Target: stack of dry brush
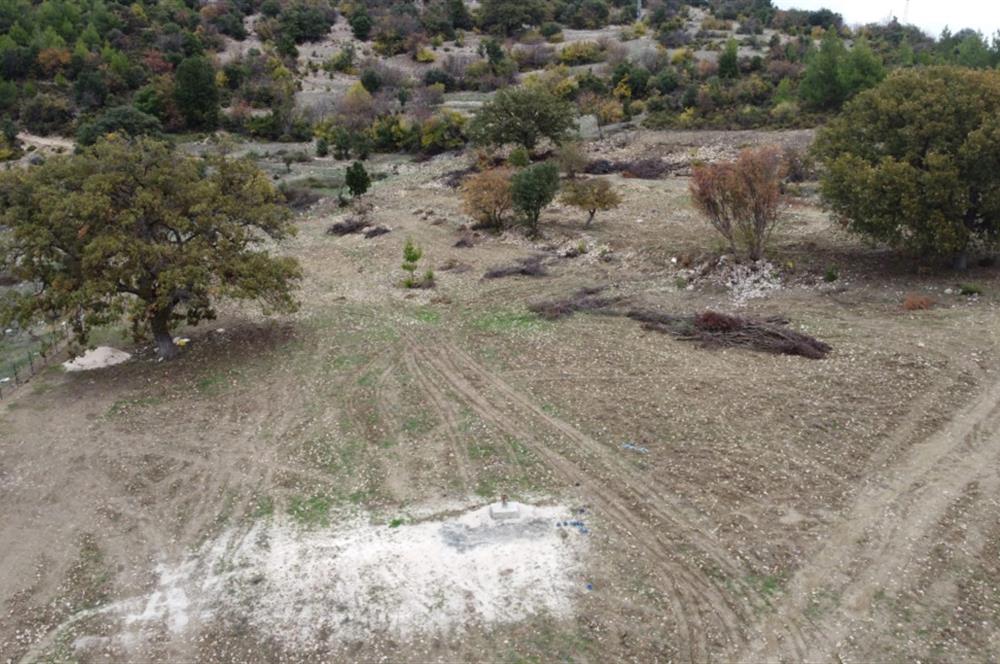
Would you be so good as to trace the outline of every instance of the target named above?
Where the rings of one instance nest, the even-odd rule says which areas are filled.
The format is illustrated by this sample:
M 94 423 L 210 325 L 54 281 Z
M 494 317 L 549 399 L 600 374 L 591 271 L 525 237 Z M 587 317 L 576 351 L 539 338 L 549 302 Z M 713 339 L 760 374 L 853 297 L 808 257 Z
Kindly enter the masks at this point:
M 624 298 L 602 295 L 604 288 L 588 288 L 578 291 L 567 298 L 546 301 L 530 305 L 529 309 L 543 317 L 552 320 L 568 316 L 579 311 L 588 311 L 611 315 L 625 316 L 642 323 L 644 328 L 671 335 L 683 340 L 697 341 L 707 347 L 744 347 L 769 353 L 795 355 L 813 359 L 821 359 L 832 349 L 829 345 L 808 335 L 790 329 L 788 320 L 781 317 L 770 317 L 762 319 L 747 318 L 709 311 L 686 315 L 670 314 L 650 308 L 625 307 Z

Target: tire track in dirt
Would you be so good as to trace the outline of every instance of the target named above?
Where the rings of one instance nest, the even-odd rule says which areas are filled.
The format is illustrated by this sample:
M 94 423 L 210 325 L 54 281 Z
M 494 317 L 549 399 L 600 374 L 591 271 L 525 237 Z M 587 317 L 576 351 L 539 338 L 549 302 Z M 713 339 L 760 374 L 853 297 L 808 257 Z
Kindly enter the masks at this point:
M 515 403 L 548 426 L 574 442 L 578 449 L 584 449 L 607 468 L 612 470 L 611 477 L 617 475 L 632 495 L 631 500 L 640 512 L 653 515 L 656 528 L 666 532 L 684 534 L 680 541 L 684 546 L 694 546 L 701 555 L 727 575 L 732 586 L 745 598 L 744 603 L 722 594 L 717 585 L 699 568 L 688 563 L 682 566 L 693 588 L 704 587 L 703 603 L 711 606 L 726 605 L 733 618 L 728 624 L 729 648 L 742 644 L 743 626 L 750 622 L 754 611 L 766 608 L 766 603 L 753 601 L 755 591 L 744 582 L 745 570 L 728 556 L 721 544 L 705 534 L 712 531 L 712 525 L 699 518 L 691 509 L 669 494 L 670 489 L 658 481 L 647 482 L 632 465 L 600 443 L 570 424 L 545 412 L 530 399 L 478 363 L 474 358 L 452 344 L 446 344 L 447 356 L 462 360 L 463 366 L 475 372 L 479 380 L 491 386 L 504 395 L 510 403 Z
M 967 408 L 922 442 L 911 447 L 895 465 L 859 494 L 848 514 L 828 534 L 826 544 L 796 572 L 775 612 L 758 628 L 759 636 L 738 659 L 744 661 L 843 661 L 838 650 L 853 623 L 868 616 L 876 592 L 890 592 L 904 588 L 904 580 L 914 573 L 911 564 L 927 555 L 934 545 L 932 533 L 950 507 L 959 500 L 968 486 L 974 484 L 996 491 L 1000 484 L 997 467 L 1000 462 L 1000 381 L 987 389 Z M 813 601 L 822 594 L 840 597 L 836 608 L 815 620 L 806 619 Z M 790 653 L 787 640 L 790 627 L 808 637 Z
M 661 493 L 635 476 L 635 469 L 611 455 L 609 450 L 571 425 L 544 412 L 529 400 L 452 345 L 444 343 L 438 351 L 414 348 L 418 359 L 438 374 L 438 378 L 448 383 L 483 418 L 526 444 L 563 478 L 582 487 L 610 517 L 609 522 L 621 530 L 625 537 L 637 541 L 656 561 L 665 574 L 661 578 L 668 590 L 668 597 L 682 634 L 687 638 L 691 661 L 705 661 L 712 658 L 709 633 L 716 630 L 727 647 L 735 647 L 743 641 L 741 623 L 747 622 L 753 607 L 725 596 L 714 582 L 697 567 L 679 560 L 670 551 L 678 544 L 663 541 L 660 536 L 649 534 L 650 524 L 644 522 L 628 507 L 630 502 L 655 516 L 657 530 L 682 535 L 682 544 L 693 545 L 714 564 L 739 580 L 743 573 L 737 564 L 719 554 L 719 546 L 699 535 L 699 527 L 679 513 L 671 513 L 657 505 L 665 498 Z M 573 442 L 578 454 L 586 455 L 588 464 L 603 466 L 603 473 L 585 467 L 539 440 L 531 421 Z M 629 500 L 610 490 L 610 480 L 617 473 L 622 473 L 616 479 L 628 493 Z M 502 400 L 490 400 L 476 383 L 500 395 Z
M 472 475 L 466 447 L 462 444 L 461 428 L 450 399 L 427 374 L 415 358 L 413 344 L 409 343 L 404 356 L 404 361 L 408 370 L 415 378 L 434 409 L 444 421 L 443 432 L 451 450 L 450 458 L 454 464 L 460 478 L 464 492 L 468 492 L 472 486 Z

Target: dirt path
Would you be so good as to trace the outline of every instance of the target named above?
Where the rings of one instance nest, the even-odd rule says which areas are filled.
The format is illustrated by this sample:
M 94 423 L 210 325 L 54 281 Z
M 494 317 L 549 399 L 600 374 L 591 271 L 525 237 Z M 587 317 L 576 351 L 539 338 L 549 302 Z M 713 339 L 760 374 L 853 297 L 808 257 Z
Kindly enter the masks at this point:
M 995 382 L 977 400 L 929 438 L 914 446 L 891 468 L 861 492 L 847 516 L 826 536 L 827 543 L 795 574 L 782 601 L 761 628 L 759 637 L 738 659 L 742 661 L 847 661 L 841 651 L 852 627 L 870 619 L 873 602 L 879 594 L 900 592 L 916 571 L 916 564 L 936 545 L 933 533 L 949 510 L 971 486 L 988 495 L 1000 490 L 1000 382 Z M 837 608 L 812 617 L 818 598 L 837 597 Z

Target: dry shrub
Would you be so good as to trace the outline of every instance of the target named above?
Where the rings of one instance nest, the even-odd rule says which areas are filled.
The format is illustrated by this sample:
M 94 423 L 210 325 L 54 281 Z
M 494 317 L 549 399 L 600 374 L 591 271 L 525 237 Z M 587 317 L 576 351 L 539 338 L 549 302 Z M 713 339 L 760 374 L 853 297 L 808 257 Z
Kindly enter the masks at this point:
M 521 259 L 512 265 L 500 266 L 487 271 L 484 275 L 483 279 L 493 279 L 511 276 L 546 276 L 547 272 L 542 261 L 542 256 L 532 256 L 530 257 Z
M 910 293 L 905 296 L 903 303 L 903 308 L 908 311 L 925 310 L 930 309 L 935 303 L 933 299 L 928 296 L 914 293 Z
M 511 177 L 509 170 L 497 168 L 480 173 L 467 179 L 462 187 L 464 209 L 477 223 L 477 227 L 501 231 L 513 204 Z
M 728 243 L 735 254 L 738 246 L 742 246 L 751 260 L 761 260 L 770 237 L 779 220 L 782 203 L 781 184 L 785 167 L 780 150 L 774 147 L 743 150 L 736 161 L 698 166 L 694 167 L 690 190 L 694 204 Z
M 583 288 L 568 297 L 529 304 L 528 309 L 546 319 L 553 320 L 567 317 L 579 311 L 597 311 L 605 309 L 621 300 L 621 297 L 608 297 L 598 295 L 606 289 L 603 285 L 599 287 Z

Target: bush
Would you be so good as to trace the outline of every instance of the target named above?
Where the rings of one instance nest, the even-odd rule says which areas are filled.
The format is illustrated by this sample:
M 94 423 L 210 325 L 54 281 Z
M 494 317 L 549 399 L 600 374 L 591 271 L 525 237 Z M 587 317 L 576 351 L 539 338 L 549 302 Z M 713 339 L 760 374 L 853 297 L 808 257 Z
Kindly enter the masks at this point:
M 559 189 L 559 173 L 557 168 L 554 164 L 546 162 L 527 167 L 513 176 L 512 181 L 512 198 L 514 206 L 522 215 L 531 235 L 537 235 L 539 218 L 542 210 L 551 203 Z
M 780 153 L 775 147 L 743 150 L 736 161 L 694 167 L 690 189 L 695 207 L 704 214 L 711 224 L 728 242 L 731 250 L 736 254 L 738 246 L 742 246 L 751 260 L 758 260 L 762 258 L 768 241 L 778 221 L 781 201 L 780 187 L 784 169 Z
M 494 169 L 469 177 L 462 186 L 462 194 L 465 211 L 481 226 L 498 231 L 502 229 L 513 204 L 512 197 L 512 186 L 510 172 L 505 169 Z
M 77 142 L 83 146 L 93 145 L 99 139 L 110 133 L 120 133 L 132 137 L 147 135 L 159 138 L 162 128 L 159 119 L 138 110 L 131 106 L 120 106 L 109 109 L 94 120 L 80 126 L 77 132 Z
M 43 135 L 65 132 L 72 122 L 73 114 L 68 102 L 63 98 L 45 94 L 39 94 L 26 101 L 22 107 L 20 115 L 20 122 L 32 133 Z
M 559 61 L 564 64 L 569 65 L 580 65 L 601 62 L 605 57 L 604 49 L 596 42 L 588 41 L 572 42 L 564 47 L 559 54 Z
M 421 150 L 426 154 L 437 154 L 441 152 L 460 149 L 464 146 L 466 141 L 465 130 L 466 121 L 465 116 L 457 112 L 446 109 L 442 109 L 432 117 L 425 121 L 421 127 L 420 144 Z
M 523 168 L 529 166 L 531 162 L 531 156 L 525 148 L 521 147 L 518 147 L 512 150 L 507 160 L 510 165 L 516 168 Z
M 957 267 L 963 267 L 969 251 L 978 243 L 994 245 L 1000 235 L 1000 124 L 1000 72 L 941 67 L 900 70 L 877 87 L 861 94 L 817 136 L 816 151 L 825 168 L 820 190 L 827 205 L 846 222 L 849 229 L 876 240 L 924 255 L 953 256 Z

